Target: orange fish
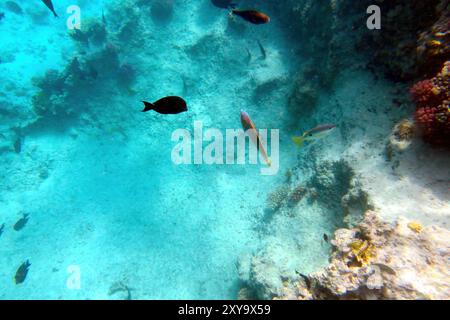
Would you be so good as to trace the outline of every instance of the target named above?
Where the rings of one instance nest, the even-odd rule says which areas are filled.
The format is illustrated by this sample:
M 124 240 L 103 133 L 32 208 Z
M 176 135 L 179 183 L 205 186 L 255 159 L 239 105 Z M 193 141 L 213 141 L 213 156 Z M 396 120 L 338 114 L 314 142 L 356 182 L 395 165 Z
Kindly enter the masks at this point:
M 256 141 L 258 148 L 260 152 L 263 156 L 268 166 L 271 166 L 272 162 L 269 158 L 259 136 L 258 132 L 249 116 L 246 112 L 241 110 L 241 122 L 243 127 L 246 131 L 251 129 L 254 133 L 255 138 L 256 136 Z
M 254 10 L 240 10 L 234 9 L 230 12 L 232 12 L 232 14 L 236 15 L 249 22 L 255 24 L 265 24 L 270 22 L 270 17 L 267 15 L 261 12 Z

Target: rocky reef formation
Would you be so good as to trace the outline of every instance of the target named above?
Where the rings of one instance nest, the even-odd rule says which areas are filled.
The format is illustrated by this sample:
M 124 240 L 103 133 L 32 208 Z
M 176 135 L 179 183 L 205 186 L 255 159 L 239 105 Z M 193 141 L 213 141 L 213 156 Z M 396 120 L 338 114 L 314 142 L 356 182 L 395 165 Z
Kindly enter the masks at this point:
M 81 29 L 69 30 L 69 36 L 74 42 L 76 50 L 63 70 L 48 70 L 45 75 L 33 78 L 33 83 L 40 90 L 32 97 L 33 109 L 39 120 L 57 118 L 65 120 L 79 116 L 87 110 L 92 111 L 92 106 L 98 102 L 93 98 L 108 90 L 111 85 L 129 93 L 133 92 L 130 87 L 136 77 L 135 68 L 121 57 L 122 52 L 121 48 L 128 39 L 119 39 L 123 28 L 118 28 L 116 32 L 109 31 L 106 22 L 96 18 L 87 18 L 82 25 Z
M 305 266 L 319 268 L 325 263 L 328 250 L 328 245 L 323 234 L 319 233 L 312 235 L 310 225 L 314 224 L 318 228 L 323 228 L 325 234 L 346 225 L 355 225 L 361 220 L 362 212 L 373 207 L 367 195 L 358 182 L 357 176 L 346 161 L 324 161 L 314 165 L 314 175 L 308 179 L 296 179 L 291 171 L 288 171 L 286 182 L 275 189 L 267 198 L 266 215 L 262 227 L 264 243 L 258 251 L 251 255 L 246 255 L 239 260 L 238 268 L 243 287 L 240 293 L 241 298 L 271 299 L 282 294 L 284 289 L 290 286 L 291 282 L 299 278 L 299 273 L 313 271 L 309 269 L 305 270 Z M 324 256 L 322 260 L 313 255 L 319 255 Z
M 275 299 L 418 299 L 450 299 L 450 284 L 448 280 L 450 276 L 450 251 L 449 247 L 450 231 L 434 226 L 422 227 L 419 223 L 402 219 L 393 224 L 382 222 L 374 211 L 367 211 L 363 221 L 355 228 L 337 230 L 332 241 L 333 249 L 329 266 L 318 272 L 313 273 L 306 277 L 290 283 L 283 288 L 283 292 Z

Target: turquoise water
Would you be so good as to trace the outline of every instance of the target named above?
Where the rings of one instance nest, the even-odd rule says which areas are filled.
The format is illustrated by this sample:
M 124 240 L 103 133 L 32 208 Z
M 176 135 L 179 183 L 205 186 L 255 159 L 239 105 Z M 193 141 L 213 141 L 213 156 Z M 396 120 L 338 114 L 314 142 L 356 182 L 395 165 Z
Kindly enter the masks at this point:
M 213 7 L 209 1 L 174 1 L 172 18 L 167 24 L 151 19 L 151 1 L 53 1 L 60 18 L 56 20 L 39 0 L 20 4 L 24 13 L 18 14 L 2 7 L 6 17 L 0 22 L 0 90 L 2 142 L 1 157 L 0 225 L 6 224 L 0 239 L 0 276 L 2 284 L 0 299 L 125 299 L 126 291 L 111 292 L 114 283 L 121 282 L 131 289 L 131 299 L 235 299 L 242 284 L 238 266 L 241 258 L 258 252 L 272 241 L 281 261 L 289 261 L 289 247 L 296 258 L 287 264 L 291 273 L 296 270 L 312 271 L 326 263 L 328 251 L 320 242 L 323 232 L 330 232 L 339 225 L 340 218 L 327 215 L 319 205 L 303 205 L 301 217 L 280 220 L 278 225 L 267 222 L 267 195 L 286 181 L 286 171 L 298 164 L 299 152 L 291 142 L 291 135 L 323 121 L 336 121 L 336 113 L 302 122 L 303 115 L 294 113 L 288 107 L 299 69 L 310 57 L 301 54 L 305 45 L 286 26 L 281 5 L 258 1 L 251 3 L 271 15 L 270 25 L 253 25 L 238 19 L 229 20 L 228 11 Z M 260 165 L 175 165 L 171 159 L 173 131 L 181 128 L 192 132 L 194 121 L 202 121 L 205 128 L 215 128 L 221 131 L 241 128 L 240 110 L 248 112 L 257 128 L 280 129 L 280 161 L 278 174 L 270 176 L 260 175 Z M 176 115 L 161 115 L 153 112 L 141 113 L 142 100 L 154 101 L 168 95 L 184 96 L 190 111 Z M 92 37 L 86 44 L 67 29 L 65 8 L 75 3 L 81 8 L 82 30 Z M 55 82 L 39 86 L 49 69 L 74 76 L 74 70 L 67 67 L 76 56 L 82 67 L 81 78 L 71 78 L 58 89 Z M 28 258 L 31 265 L 24 284 L 16 285 L 13 279 L 18 267 Z M 73 289 L 66 284 L 74 267 L 79 270 L 80 288 Z M 24 228 L 18 231 L 12 228 L 25 212 L 30 217 Z M 42 97 L 46 94 L 52 97 L 39 105 L 45 111 L 37 112 L 33 97 Z M 257 42 L 263 45 L 266 56 L 265 60 Z M 276 240 L 266 236 L 278 234 Z M 303 243 L 299 252 L 296 243 Z

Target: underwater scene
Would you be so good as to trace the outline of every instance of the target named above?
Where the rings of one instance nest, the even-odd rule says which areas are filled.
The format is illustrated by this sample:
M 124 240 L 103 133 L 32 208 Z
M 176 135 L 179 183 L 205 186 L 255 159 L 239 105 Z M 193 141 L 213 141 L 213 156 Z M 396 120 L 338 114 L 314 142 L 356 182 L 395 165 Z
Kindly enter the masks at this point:
M 450 0 L 111 0 L 0 0 L 0 299 L 127 300 L 228 300 L 401 299 L 450 299 Z

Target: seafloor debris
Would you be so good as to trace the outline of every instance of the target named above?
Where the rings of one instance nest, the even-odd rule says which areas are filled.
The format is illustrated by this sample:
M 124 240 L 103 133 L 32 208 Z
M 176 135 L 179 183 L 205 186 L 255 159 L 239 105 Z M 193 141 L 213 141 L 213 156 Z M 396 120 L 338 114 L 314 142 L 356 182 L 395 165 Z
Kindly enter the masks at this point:
M 335 238 L 331 241 L 333 249 L 329 266 L 318 272 L 310 274 L 311 288 L 307 287 L 303 280 L 299 279 L 290 285 L 283 288 L 283 293 L 276 299 L 450 299 L 450 247 L 448 241 L 450 234 L 448 230 L 435 226 L 421 227 L 417 222 L 410 222 L 403 218 L 392 224 L 381 221 L 376 212 L 367 211 L 363 220 L 355 229 L 340 229 L 335 232 Z

